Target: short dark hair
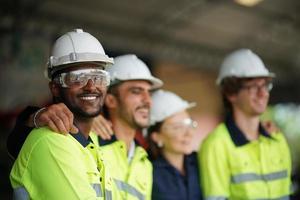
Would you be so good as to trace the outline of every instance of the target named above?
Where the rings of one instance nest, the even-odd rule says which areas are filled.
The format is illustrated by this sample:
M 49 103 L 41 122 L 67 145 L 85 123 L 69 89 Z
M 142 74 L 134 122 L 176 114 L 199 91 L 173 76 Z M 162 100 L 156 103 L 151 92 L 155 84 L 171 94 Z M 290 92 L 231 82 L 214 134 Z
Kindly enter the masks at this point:
M 114 96 L 118 99 L 120 98 L 119 89 L 118 91 L 119 86 L 121 83 L 120 81 L 120 83 L 112 85 L 108 87 L 107 94 L 110 94 Z M 107 106 L 104 104 L 102 109 L 103 111 L 103 115 L 106 119 L 110 119 L 110 118 Z
M 245 78 L 229 77 L 224 79 L 223 79 L 220 85 L 221 92 L 224 106 L 226 114 L 227 113 L 231 113 L 232 111 L 232 106 L 230 102 L 227 97 L 229 95 L 233 95 L 238 93 L 241 89 L 243 85 L 246 80 L 250 80 L 247 78 Z

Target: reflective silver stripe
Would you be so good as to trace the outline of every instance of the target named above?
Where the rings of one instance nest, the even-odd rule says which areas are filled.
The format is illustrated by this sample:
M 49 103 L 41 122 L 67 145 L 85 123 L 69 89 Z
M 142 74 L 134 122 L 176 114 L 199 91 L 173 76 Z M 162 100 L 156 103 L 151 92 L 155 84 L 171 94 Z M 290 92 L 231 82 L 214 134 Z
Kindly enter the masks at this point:
M 95 191 L 98 198 L 99 197 L 103 197 L 103 194 L 101 189 L 101 185 L 97 183 L 98 184 L 91 184 L 91 185 Z
M 105 190 L 105 200 L 112 200 L 112 192 L 108 190 Z
M 288 196 L 282 196 L 282 197 L 271 199 L 272 198 L 268 198 L 254 199 L 257 200 L 290 200 L 290 197 Z M 226 200 L 227 198 L 228 197 L 218 196 L 208 196 L 210 197 L 206 197 L 205 200 Z
M 116 179 L 114 179 L 115 182 L 119 190 L 125 191 L 126 192 L 136 197 L 140 200 L 144 200 L 145 199 L 144 195 L 140 192 L 134 187 L 127 183 Z
M 209 196 L 204 199 L 206 200 L 226 200 L 227 198 L 228 197 L 220 196 Z
M 290 197 L 288 196 L 281 196 L 283 197 L 275 198 L 274 199 L 272 198 L 273 199 L 269 198 L 255 199 L 256 200 L 290 200 Z
M 296 190 L 293 185 L 294 184 L 290 184 L 290 194 L 293 194 Z
M 17 187 L 19 188 L 15 188 L 13 191 L 13 200 L 29 200 L 29 194 L 25 188 L 26 187 Z
M 255 173 L 246 173 L 235 175 L 231 177 L 231 182 L 234 183 L 240 183 L 254 181 L 260 180 L 269 181 L 281 179 L 286 178 L 288 177 L 288 173 L 287 170 L 285 170 L 281 171 L 267 174 L 260 175 Z

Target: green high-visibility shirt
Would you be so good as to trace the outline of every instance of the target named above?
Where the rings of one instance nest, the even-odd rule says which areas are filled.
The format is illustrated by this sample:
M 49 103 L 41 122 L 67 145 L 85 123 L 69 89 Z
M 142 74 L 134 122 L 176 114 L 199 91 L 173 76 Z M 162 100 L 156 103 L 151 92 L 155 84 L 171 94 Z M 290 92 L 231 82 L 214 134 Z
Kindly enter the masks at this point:
M 124 141 L 118 140 L 114 137 L 109 141 L 100 141 L 100 148 L 102 155 L 104 165 L 107 170 L 109 170 L 110 174 L 113 179 L 117 189 L 120 196 L 120 198 L 128 200 L 151 200 L 152 188 L 152 181 L 153 183 L 152 172 L 153 168 L 151 162 L 149 161 L 147 152 L 141 147 L 137 145 L 135 146 L 133 156 L 130 162 L 128 158 L 127 148 Z M 91 135 L 96 144 L 96 142 L 98 139 L 96 135 Z
M 231 126 L 231 131 L 228 130 L 228 126 L 222 123 L 206 138 L 200 148 L 199 155 L 201 179 L 205 199 L 214 200 L 233 199 L 231 200 L 252 199 L 289 199 L 291 184 L 291 159 L 289 149 L 286 141 L 284 137 L 281 133 L 275 133 L 271 135 L 265 134 L 260 134 L 258 139 L 253 141 L 247 141 L 242 134 L 237 127 Z M 264 132 L 261 126 L 260 131 Z
M 70 134 L 66 136 L 59 134 L 53 132 L 47 128 L 33 129 L 27 138 L 12 168 L 10 176 L 11 183 L 14 190 L 14 199 L 20 199 L 57 200 L 62 199 L 66 200 L 87 199 L 114 199 L 113 186 L 112 179 L 108 176 L 101 160 L 99 150 L 96 144 L 90 143 L 84 146 Z

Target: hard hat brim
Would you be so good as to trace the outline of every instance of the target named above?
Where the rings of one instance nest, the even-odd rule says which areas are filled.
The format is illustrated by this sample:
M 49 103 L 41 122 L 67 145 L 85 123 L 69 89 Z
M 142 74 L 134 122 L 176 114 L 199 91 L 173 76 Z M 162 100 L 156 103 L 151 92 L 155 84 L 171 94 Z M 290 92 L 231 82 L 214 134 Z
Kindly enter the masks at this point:
M 149 77 L 147 78 L 143 77 L 139 78 L 140 77 L 128 78 L 124 78 L 126 79 L 119 78 L 112 81 L 110 85 L 111 86 L 119 83 L 125 81 L 141 80 L 150 82 L 152 86 L 151 89 L 157 89 L 161 87 L 162 87 L 163 83 L 164 82 L 159 79 L 152 76 L 153 77 Z
M 156 119 L 150 119 L 150 125 L 153 125 L 159 122 L 161 122 L 165 120 L 167 118 L 179 112 L 195 107 L 198 104 L 195 102 L 185 102 L 185 105 L 183 105 L 179 107 L 172 112 L 171 112 L 166 115 L 159 117 L 154 118 Z
M 276 74 L 272 72 L 269 72 L 269 74 L 262 75 L 258 75 L 252 74 L 254 75 L 237 76 L 220 77 L 216 80 L 216 84 L 219 85 L 221 85 L 222 81 L 227 78 L 242 78 L 240 79 L 247 78 L 275 78 L 276 76 Z
M 75 62 L 62 65 L 58 66 L 57 66 L 54 68 L 49 68 L 47 65 L 44 72 L 45 77 L 49 80 L 51 80 L 53 76 L 53 75 L 59 71 L 69 68 L 71 64 L 72 65 L 81 64 L 81 63 L 96 64 L 98 68 L 99 67 L 106 69 L 108 67 L 112 65 L 111 63 L 107 63 L 102 61 L 83 61 L 79 62 Z M 50 72 L 47 70 L 51 69 Z

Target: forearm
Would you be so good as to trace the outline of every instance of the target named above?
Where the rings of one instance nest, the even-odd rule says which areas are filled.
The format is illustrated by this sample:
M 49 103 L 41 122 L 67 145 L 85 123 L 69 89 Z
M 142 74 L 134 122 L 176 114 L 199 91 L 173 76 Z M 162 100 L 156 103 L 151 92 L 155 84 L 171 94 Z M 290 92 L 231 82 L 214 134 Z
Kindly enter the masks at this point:
M 8 152 L 13 158 L 17 157 L 22 146 L 26 138 L 33 128 L 32 120 L 29 119 L 31 119 L 31 115 L 39 109 L 38 107 L 32 107 L 30 106 L 21 112 L 16 121 L 15 127 L 13 129 L 10 133 L 7 139 L 7 148 Z

